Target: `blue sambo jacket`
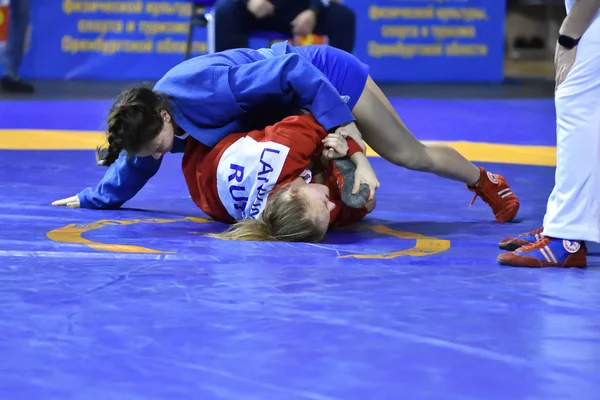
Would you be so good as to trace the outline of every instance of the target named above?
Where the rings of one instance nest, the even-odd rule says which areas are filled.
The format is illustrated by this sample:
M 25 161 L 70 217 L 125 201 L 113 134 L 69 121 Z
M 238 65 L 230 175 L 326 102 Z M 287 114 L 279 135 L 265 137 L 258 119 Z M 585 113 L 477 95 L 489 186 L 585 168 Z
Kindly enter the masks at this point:
M 301 108 L 309 109 L 318 122 L 328 130 L 354 120 L 353 115 L 325 74 L 310 62 L 319 56 L 322 46 L 306 46 L 298 50 L 284 42 L 265 49 L 237 49 L 205 55 L 188 60 L 174 67 L 156 84 L 154 90 L 169 96 L 173 121 L 189 135 L 208 146 L 213 146 L 227 135 L 264 127 L 268 116 L 278 118 L 277 112 Z M 115 163 L 109 167 L 100 183 L 94 188 L 87 188 L 78 194 L 81 206 L 85 208 L 117 208 L 136 194 L 159 169 L 162 159 L 156 160 L 151 157 L 128 157 L 123 152 Z M 185 147 L 183 138 L 176 137 L 172 153 L 183 152 Z

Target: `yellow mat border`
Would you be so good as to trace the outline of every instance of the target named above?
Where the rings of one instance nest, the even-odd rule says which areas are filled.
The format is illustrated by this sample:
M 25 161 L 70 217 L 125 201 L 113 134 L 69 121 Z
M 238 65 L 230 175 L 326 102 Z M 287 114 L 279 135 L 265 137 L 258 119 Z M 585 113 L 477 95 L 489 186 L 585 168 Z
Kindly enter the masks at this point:
M 106 142 L 104 132 L 92 131 L 40 130 L 26 130 L 0 129 L 0 149 L 7 150 L 91 150 Z M 457 141 L 446 142 L 439 141 L 456 149 L 471 161 L 542 166 L 556 166 L 556 148 L 552 146 L 541 146 L 502 144 L 479 142 Z M 379 156 L 370 148 L 367 155 L 374 156 Z

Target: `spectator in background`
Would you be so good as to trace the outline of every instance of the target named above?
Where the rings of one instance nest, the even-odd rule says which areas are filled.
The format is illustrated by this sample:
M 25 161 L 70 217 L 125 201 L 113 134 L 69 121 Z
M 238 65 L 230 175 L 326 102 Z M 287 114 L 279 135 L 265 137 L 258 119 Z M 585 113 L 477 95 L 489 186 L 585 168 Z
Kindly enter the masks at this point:
M 4 75 L 0 81 L 0 85 L 4 91 L 14 93 L 33 93 L 34 89 L 31 84 L 23 81 L 19 78 L 19 71 L 25 48 L 25 41 L 27 29 L 29 23 L 30 7 L 30 0 L 11 0 L 9 8 L 9 27 L 4 58 Z
M 215 36 L 217 52 L 235 48 L 248 47 L 248 41 L 249 33 L 254 30 L 269 30 L 291 35 L 306 35 L 311 34 L 326 35 L 329 40 L 329 45 L 351 53 L 354 47 L 356 26 L 355 14 L 349 7 L 327 0 L 217 0 L 214 9 L 216 30 Z

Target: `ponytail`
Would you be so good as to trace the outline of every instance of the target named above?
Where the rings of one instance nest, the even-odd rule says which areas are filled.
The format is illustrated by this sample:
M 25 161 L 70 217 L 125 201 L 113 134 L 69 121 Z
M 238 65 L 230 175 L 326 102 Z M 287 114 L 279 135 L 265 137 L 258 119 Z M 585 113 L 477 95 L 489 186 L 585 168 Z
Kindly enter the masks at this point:
M 320 242 L 324 237 L 326 232 L 310 216 L 310 205 L 307 200 L 300 196 L 298 190 L 286 184 L 271 195 L 259 219 L 255 220 L 250 219 L 239 221 L 224 232 L 207 236 L 224 240 L 263 241 L 309 242 Z
M 207 236 L 224 240 L 253 241 L 273 241 L 278 240 L 270 234 L 268 226 L 260 219 L 256 220 L 250 219 L 245 219 L 247 220 L 238 221 L 224 232 L 216 234 L 208 234 Z
M 96 157 L 97 165 L 102 166 L 109 166 L 113 164 L 118 158 L 123 149 L 122 142 L 121 138 L 116 135 L 108 135 L 107 139 L 108 141 L 108 147 L 96 147 Z

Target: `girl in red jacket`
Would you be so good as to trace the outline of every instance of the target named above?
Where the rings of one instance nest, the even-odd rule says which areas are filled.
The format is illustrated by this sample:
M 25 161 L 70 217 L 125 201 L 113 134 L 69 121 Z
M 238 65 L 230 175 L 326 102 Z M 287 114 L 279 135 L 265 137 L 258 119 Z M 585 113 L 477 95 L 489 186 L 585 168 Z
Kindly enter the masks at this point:
M 202 211 L 217 221 L 236 223 L 224 233 L 212 235 L 224 239 L 263 241 L 268 240 L 316 242 L 322 240 L 329 227 L 343 226 L 361 219 L 375 207 L 374 192 L 370 192 L 359 185 L 367 179 L 377 178 L 359 145 L 350 138 L 346 139 L 337 134 L 328 134 L 312 115 L 290 116 L 271 126 L 244 134 L 228 135 L 212 149 L 188 136 L 182 166 L 185 178 L 192 198 Z M 356 168 L 353 174 L 342 174 L 342 170 L 347 170 L 343 164 L 337 165 L 332 159 L 349 158 Z M 351 207 L 342 200 L 342 196 L 350 204 L 358 199 Z

